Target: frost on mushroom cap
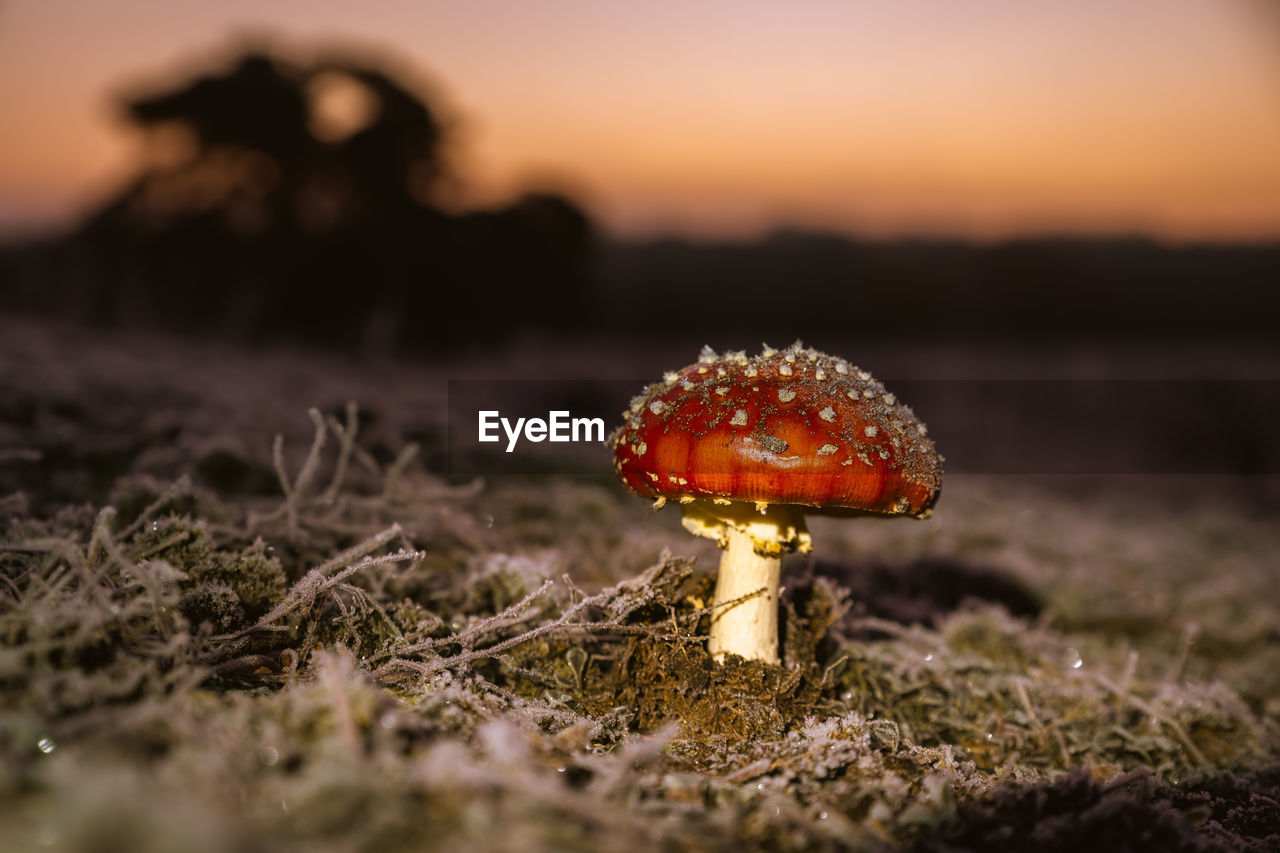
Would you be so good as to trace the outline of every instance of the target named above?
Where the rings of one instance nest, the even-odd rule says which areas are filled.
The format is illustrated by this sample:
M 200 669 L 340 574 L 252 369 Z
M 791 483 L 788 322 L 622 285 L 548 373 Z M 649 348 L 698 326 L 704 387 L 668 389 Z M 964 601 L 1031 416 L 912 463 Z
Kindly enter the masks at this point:
M 687 502 L 699 499 L 855 509 L 927 517 L 940 488 L 942 460 L 915 414 L 864 370 L 797 343 L 781 352 L 765 346 L 763 354 L 750 358 L 742 352 L 718 354 L 705 347 L 698 362 L 668 374 L 631 401 L 622 426 L 611 436 L 616 472 L 625 485 L 638 495 Z

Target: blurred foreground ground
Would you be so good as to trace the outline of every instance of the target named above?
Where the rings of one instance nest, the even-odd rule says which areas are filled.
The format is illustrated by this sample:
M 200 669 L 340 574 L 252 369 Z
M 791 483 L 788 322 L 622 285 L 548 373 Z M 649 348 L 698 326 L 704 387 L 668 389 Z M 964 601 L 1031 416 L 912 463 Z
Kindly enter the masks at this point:
M 602 447 L 599 474 L 449 479 L 440 476 L 449 378 L 652 378 L 695 357 L 670 345 L 528 340 L 506 350 L 414 363 L 363 361 L 299 351 L 246 349 L 7 320 L 0 329 L 0 656 L 1 846 L 7 850 L 449 849 L 463 843 L 486 849 L 1018 849 L 1273 849 L 1280 844 L 1280 605 L 1276 518 L 1280 484 L 1273 476 L 949 476 L 931 521 L 814 520 L 815 558 L 787 564 L 785 668 L 711 665 L 697 640 L 716 549 L 683 533 L 673 509 L 655 513 L 614 481 Z M 1254 348 L 1091 350 L 853 347 L 813 340 L 884 379 L 1023 377 L 1276 379 L 1276 353 Z

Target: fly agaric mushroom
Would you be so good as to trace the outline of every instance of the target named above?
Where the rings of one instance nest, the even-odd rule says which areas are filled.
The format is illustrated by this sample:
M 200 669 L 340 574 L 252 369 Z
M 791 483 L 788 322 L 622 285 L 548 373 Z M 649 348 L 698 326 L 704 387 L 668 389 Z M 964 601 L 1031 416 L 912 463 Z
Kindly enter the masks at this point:
M 729 654 L 778 663 L 777 604 L 782 553 L 793 550 L 808 553 L 812 547 L 803 512 L 846 515 L 856 511 L 928 517 L 939 493 L 942 460 L 915 414 L 862 369 L 798 343 L 780 352 L 766 345 L 761 355 L 749 358 L 742 351 L 719 354 L 705 346 L 697 363 L 667 374 L 632 400 L 623 425 L 611 437 L 616 474 L 632 492 L 653 499 L 658 510 L 670 499 L 681 503 L 683 526 L 696 535 L 715 539 L 723 552 L 718 573 L 708 648 L 717 661 Z

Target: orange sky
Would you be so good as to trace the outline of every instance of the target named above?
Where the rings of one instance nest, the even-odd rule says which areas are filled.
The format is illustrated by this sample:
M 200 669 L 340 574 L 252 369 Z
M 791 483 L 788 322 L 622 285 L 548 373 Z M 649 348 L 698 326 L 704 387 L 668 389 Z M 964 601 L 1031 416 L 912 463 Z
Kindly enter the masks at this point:
M 1268 0 L 1082 0 L 1070 3 L 832 0 L 788 3 L 712 0 L 634 4 L 578 0 L 526 2 L 395 0 L 357 4 L 335 0 L 220 0 L 216 3 L 176 3 L 171 0 L 8 0 L 0 5 L 0 227 L 63 221 L 120 177 L 138 141 L 113 119 L 106 96 L 126 84 L 223 56 L 234 33 L 267 33 L 295 51 L 334 41 L 386 50 L 420 74 L 461 120 L 460 167 L 478 199 L 494 199 L 528 183 L 557 183 L 580 195 L 607 227 L 626 235 L 671 231 L 704 235 L 749 235 L 783 223 L 878 235 L 943 234 L 982 238 L 1042 232 L 1141 233 L 1177 240 L 1280 239 L 1280 19 L 1263 13 Z

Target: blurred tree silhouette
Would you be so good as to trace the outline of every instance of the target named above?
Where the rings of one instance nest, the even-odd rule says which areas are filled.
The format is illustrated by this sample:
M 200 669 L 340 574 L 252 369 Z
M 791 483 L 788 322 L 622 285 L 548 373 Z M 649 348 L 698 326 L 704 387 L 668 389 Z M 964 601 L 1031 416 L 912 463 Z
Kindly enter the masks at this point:
M 594 232 L 588 216 L 573 201 L 555 194 L 529 194 L 502 208 L 455 215 L 442 210 L 438 198 L 446 164 L 447 125 L 421 97 L 376 67 L 336 55 L 305 65 L 292 64 L 258 50 L 248 50 L 226 69 L 126 101 L 125 115 L 148 136 L 148 154 L 132 179 L 55 252 L 61 288 L 31 290 L 27 299 L 100 323 L 153 326 L 250 338 L 287 337 L 362 348 L 425 350 L 464 341 L 479 345 L 519 328 L 536 330 L 571 327 L 581 320 Z

